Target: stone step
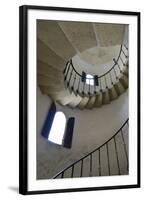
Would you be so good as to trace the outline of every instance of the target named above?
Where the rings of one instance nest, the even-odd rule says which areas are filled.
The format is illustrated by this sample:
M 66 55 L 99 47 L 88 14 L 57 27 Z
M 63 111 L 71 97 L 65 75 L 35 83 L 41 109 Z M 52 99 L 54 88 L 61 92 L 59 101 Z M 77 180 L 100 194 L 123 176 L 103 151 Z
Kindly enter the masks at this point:
M 91 109 L 92 109 L 96 100 L 96 96 L 92 96 L 91 98 L 90 96 L 88 103 L 87 102 L 86 108 Z
M 96 99 L 94 105 L 94 107 L 100 107 L 102 104 L 102 93 L 100 92 L 97 96 L 96 94 Z
M 117 24 L 119 25 L 115 24 L 94 24 L 94 28 L 97 38 L 98 42 L 99 40 L 99 45 L 102 47 L 117 45 L 121 45 L 123 43 L 124 31 L 125 26 L 123 25 Z
M 76 100 L 76 98 L 74 94 L 73 93 L 65 96 L 65 93 L 64 95 L 60 97 L 61 96 L 57 97 L 57 100 L 60 104 L 65 105 L 69 105 L 71 102 L 71 106 L 73 101 L 74 103 Z
M 102 104 L 109 104 L 110 102 L 109 90 L 107 89 L 106 91 L 102 92 Z
M 75 108 L 78 104 L 79 106 L 80 101 L 81 103 L 82 98 L 78 95 L 68 104 L 71 108 Z
M 110 101 L 112 101 L 118 98 L 118 95 L 116 90 L 114 86 L 113 87 L 109 89 L 109 95 Z
M 41 91 L 44 91 L 42 92 L 48 95 L 52 93 L 58 93 L 64 90 L 65 90 L 63 86 L 59 85 L 55 86 L 53 85 L 43 86 L 45 85 L 41 85 L 39 86 Z
M 61 28 L 65 34 L 68 39 L 78 52 L 82 52 L 87 49 L 91 48 L 97 45 L 96 42 L 95 34 L 93 28 L 92 23 L 78 22 L 59 22 L 59 24 Z
M 125 66 L 124 71 L 123 69 L 123 74 L 127 76 L 128 77 L 129 72 L 128 67 Z
M 114 87 L 116 91 L 118 96 L 120 96 L 125 90 L 125 89 L 119 80 L 118 82 L 114 84 Z
M 39 39 L 37 41 L 37 58 L 38 60 L 43 62 L 51 66 L 52 66 L 61 71 L 63 71 L 63 70 L 65 66 L 67 61 L 64 60 L 53 51 L 45 44 Z
M 63 74 L 62 70 L 60 70 L 56 68 L 53 66 L 51 66 L 41 61 L 37 61 L 37 73 L 43 75 L 50 75 L 54 77 L 57 77 L 57 75 L 61 77 L 63 80 Z
M 89 98 L 87 97 L 83 97 L 81 101 L 78 105 L 78 108 L 83 109 L 84 109 L 87 104 L 89 100 Z
M 128 87 L 128 77 L 127 76 L 123 74 L 123 75 L 119 80 L 125 89 L 129 88 Z
M 58 23 L 58 21 L 44 20 L 38 20 L 37 27 L 37 32 L 38 38 L 54 52 L 59 56 L 65 60 L 67 61 L 68 60 L 73 57 L 76 53 L 75 49 L 73 47 L 70 42 L 67 38 L 64 33 L 60 27 Z
M 52 86 L 57 87 L 59 85 L 63 85 L 63 81 L 61 79 L 57 78 L 57 79 L 53 77 L 49 76 L 40 75 L 38 74 L 37 78 L 39 86 L 40 85 L 47 86 L 51 85 L 52 88 Z

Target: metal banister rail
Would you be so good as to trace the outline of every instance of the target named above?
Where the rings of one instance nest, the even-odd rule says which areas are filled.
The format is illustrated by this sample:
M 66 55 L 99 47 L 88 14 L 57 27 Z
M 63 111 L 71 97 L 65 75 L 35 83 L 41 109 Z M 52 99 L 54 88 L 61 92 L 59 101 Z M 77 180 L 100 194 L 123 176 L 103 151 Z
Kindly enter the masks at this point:
M 89 153 L 71 164 L 67 167 L 65 168 L 53 177 L 53 179 L 58 178 L 64 178 L 64 176 L 65 172 L 71 168 L 71 178 L 75 177 L 74 176 L 74 169 L 76 164 L 79 163 L 81 164 L 81 168 L 80 172 L 79 177 L 82 177 L 83 175 L 84 159 L 90 157 L 89 166 L 89 175 L 92 176 L 93 174 L 92 169 L 92 165 L 93 159 L 92 161 L 93 155 L 94 153 L 98 152 L 99 158 L 98 157 L 99 161 L 98 165 L 99 171 L 99 176 L 101 176 L 101 158 L 100 151 L 102 148 L 102 147 L 106 146 L 107 160 L 108 166 L 107 164 L 108 170 L 108 175 L 111 175 L 110 165 L 109 154 L 109 147 L 110 141 L 114 141 L 115 152 L 117 163 L 118 174 L 121 175 L 121 170 L 120 166 L 121 164 L 119 160 L 118 150 L 117 145 L 116 136 L 119 135 L 121 136 L 122 140 L 122 144 L 125 156 L 126 163 L 125 164 L 126 171 L 128 172 L 129 167 L 128 154 L 126 146 L 126 143 L 124 139 L 124 135 L 123 128 L 127 126 L 128 128 L 128 123 L 129 119 L 128 118 L 125 122 L 117 132 L 108 140 L 100 146 L 95 149 Z
M 98 92 L 102 90 L 102 85 L 104 88 L 105 89 L 110 88 L 114 83 L 115 81 L 119 79 L 120 75 L 124 74 L 123 73 L 123 69 L 124 67 L 128 67 L 128 49 L 125 44 L 120 46 L 119 54 L 116 60 L 114 57 L 113 60 L 114 64 L 113 65 L 108 71 L 101 75 L 96 75 L 97 79 L 97 84 L 94 83 L 92 86 L 90 83 L 82 82 L 82 74 L 80 74 L 75 68 L 72 59 L 69 60 L 66 64 L 65 68 L 63 72 L 64 74 L 64 81 L 66 86 L 70 91 L 71 93 L 72 91 L 75 93 L 83 94 L 87 93 L 91 95 L 95 95 Z M 87 82 L 89 82 L 89 80 L 93 80 L 94 82 L 94 75 L 93 78 L 90 78 L 86 77 Z M 87 90 L 86 92 L 85 86 L 88 85 L 89 89 L 89 91 Z

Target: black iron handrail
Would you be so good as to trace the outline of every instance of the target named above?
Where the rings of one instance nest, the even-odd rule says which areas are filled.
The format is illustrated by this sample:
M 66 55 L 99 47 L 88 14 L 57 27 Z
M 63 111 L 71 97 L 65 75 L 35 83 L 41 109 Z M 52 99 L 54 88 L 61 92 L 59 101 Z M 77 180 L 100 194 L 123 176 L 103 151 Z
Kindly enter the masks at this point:
M 90 156 L 90 162 L 93 162 L 91 161 L 92 157 L 92 154 L 96 152 L 97 151 L 99 151 L 100 154 L 100 149 L 104 146 L 106 145 L 107 149 L 108 150 L 108 144 L 113 138 L 114 140 L 115 145 L 115 149 L 117 156 L 117 161 L 119 174 L 120 176 L 120 170 L 118 156 L 116 143 L 115 138 L 117 134 L 121 132 L 122 134 L 123 132 L 122 133 L 122 129 L 126 126 L 124 125 L 128 124 L 129 119 L 128 118 L 125 122 L 117 132 L 109 139 L 104 143 L 89 153 L 76 161 L 68 166 L 68 167 L 65 168 L 53 177 L 53 179 L 54 179 L 60 176 L 61 175 L 62 175 L 61 178 L 65 177 L 64 176 L 65 171 L 71 168 L 72 168 L 72 172 L 74 170 L 74 166 L 79 162 L 81 162 L 82 166 L 80 167 L 83 167 L 83 160 L 88 157 Z M 128 169 L 128 157 L 125 145 L 124 139 L 123 137 L 123 133 L 122 135 L 122 137 L 124 145 L 124 149 L 127 161 L 127 171 Z M 110 168 L 109 164 L 108 163 L 109 174 L 110 176 L 110 171 L 109 167 Z M 108 161 L 109 159 L 109 155 L 107 155 L 108 157 Z M 90 169 L 92 167 L 91 165 Z M 108 152 L 107 150 L 107 154 Z M 101 174 L 100 172 L 99 174 Z M 108 162 L 109 163 L 109 160 Z
M 122 47 L 123 45 L 120 46 L 119 54 L 116 60 L 114 58 L 115 61 L 112 67 L 105 73 L 97 77 L 100 78 L 104 76 L 110 72 L 111 70 L 112 72 L 112 70 L 116 65 L 118 61 L 120 58 L 121 52 L 123 52 Z M 67 64 L 70 63 L 73 69 L 78 76 L 82 77 L 82 75 L 78 72 L 77 71 L 74 66 L 72 60 L 71 58 L 71 60 L 67 62 L 66 66 L 67 68 Z M 94 79 L 92 78 L 86 78 L 89 79 Z M 124 45 L 126 49 L 128 48 Z
M 120 78 L 120 76 L 124 74 L 124 72 L 126 69 L 124 66 L 128 67 L 128 49 L 125 45 L 121 45 L 120 48 L 119 54 L 116 60 L 115 57 L 113 60 L 114 64 L 107 72 L 99 76 L 97 75 L 93 76 L 92 78 L 84 77 L 76 70 L 73 64 L 72 59 L 67 62 L 65 68 L 63 72 L 64 74 L 64 81 L 66 84 L 66 89 L 67 87 L 70 91 L 71 92 L 73 91 L 76 95 L 78 94 L 83 96 L 86 95 L 97 95 L 95 94 L 99 91 L 102 91 L 103 89 L 107 89 L 111 87 L 114 83 L 116 81 Z M 94 81 L 93 84 L 90 84 L 89 80 L 93 80 Z M 89 85 L 88 88 L 84 86 Z M 124 47 L 125 49 L 122 48 Z

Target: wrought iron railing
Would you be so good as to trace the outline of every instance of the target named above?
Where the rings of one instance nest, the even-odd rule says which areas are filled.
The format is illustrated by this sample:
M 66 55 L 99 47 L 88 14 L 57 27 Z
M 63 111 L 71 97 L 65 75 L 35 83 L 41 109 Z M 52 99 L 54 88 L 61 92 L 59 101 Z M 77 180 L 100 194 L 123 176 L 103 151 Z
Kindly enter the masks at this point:
M 101 75 L 94 75 L 93 78 L 87 78 L 83 82 L 83 78 L 82 74 L 77 71 L 74 66 L 73 63 L 72 59 L 67 62 L 65 68 L 63 72 L 64 74 L 64 80 L 66 88 L 68 88 L 70 92 L 74 92 L 76 96 L 78 94 L 81 96 L 91 96 L 95 95 L 101 91 L 104 91 L 109 88 L 113 87 L 114 84 L 117 83 L 123 74 L 123 73 L 127 66 L 128 68 L 128 49 L 126 45 L 121 45 L 120 48 L 119 54 L 116 60 L 114 57 L 113 60 L 114 64 L 112 66 L 108 71 Z M 91 80 L 93 79 L 94 84 L 93 85 L 89 83 L 86 80 Z
M 65 168 L 53 177 L 54 179 L 57 178 L 65 178 L 65 173 L 66 175 L 68 170 L 69 171 L 69 178 L 73 178 L 74 177 L 75 167 L 79 164 L 80 166 L 79 175 L 78 172 L 76 177 L 84 177 L 83 172 L 84 167 L 84 163 L 85 159 L 89 158 L 89 162 L 86 164 L 88 165 L 87 169 L 89 172 L 89 176 L 93 176 L 93 172 L 94 168 L 93 167 L 92 168 L 94 160 L 93 162 L 94 155 L 97 155 L 98 157 L 98 162 L 94 165 L 98 167 L 98 176 L 101 176 L 102 174 L 102 168 L 101 159 L 102 161 L 101 152 L 102 148 L 105 147 L 106 151 L 107 168 L 108 174 L 106 175 L 113 175 L 113 173 L 111 167 L 111 166 L 115 164 L 111 164 L 109 148 L 111 145 L 112 140 L 114 144 L 114 150 L 113 150 L 116 158 L 116 162 L 117 174 L 119 175 L 123 174 L 121 170 L 125 171 L 126 173 L 124 174 L 128 174 L 129 167 L 128 152 L 128 145 L 126 140 L 125 142 L 125 136 L 129 137 L 128 136 L 128 118 L 126 121 L 121 127 L 110 139 L 100 146 L 81 158 L 68 166 L 68 167 Z M 119 141 L 118 140 L 119 137 L 121 137 L 121 149 L 118 148 Z M 122 149 L 123 151 L 123 158 L 120 159 L 121 156 L 122 158 Z M 68 176 L 66 176 L 67 177 L 68 179 Z

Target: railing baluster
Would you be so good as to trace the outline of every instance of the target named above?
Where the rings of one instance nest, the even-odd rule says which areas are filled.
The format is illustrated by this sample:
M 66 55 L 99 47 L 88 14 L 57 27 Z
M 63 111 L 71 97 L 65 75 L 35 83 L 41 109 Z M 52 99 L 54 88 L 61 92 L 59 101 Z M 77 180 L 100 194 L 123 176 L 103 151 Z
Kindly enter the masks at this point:
M 69 80 L 67 85 L 70 86 L 70 83 L 73 72 L 73 67 L 70 74 Z
M 102 93 L 102 88 L 101 77 L 99 81 L 100 85 L 100 90 Z
M 113 68 L 116 80 L 118 79 L 115 68 Z
M 106 75 L 104 76 L 105 80 L 105 86 L 107 90 L 108 87 L 107 82 Z
M 128 48 L 124 43 L 123 47 L 124 46 L 127 51 L 128 49 Z
M 90 176 L 92 176 L 92 152 L 90 155 Z
M 110 76 L 111 83 L 113 86 L 112 74 L 111 76 L 111 72 L 110 70 L 109 76 Z
M 82 177 L 83 173 L 83 158 L 81 161 L 81 168 L 80 177 Z
M 121 63 L 122 63 L 124 67 L 126 65 L 125 62 L 127 59 L 125 58 L 128 58 L 128 49 L 125 44 L 120 46 L 119 54 L 116 60 L 115 57 L 113 60 L 114 62 L 113 66 L 104 74 L 99 76 L 99 86 L 98 90 L 103 91 L 101 90 L 105 88 L 104 87 L 103 82 L 105 82 L 106 89 L 107 88 L 109 88 L 109 82 L 107 81 L 107 77 L 106 75 L 109 74 L 108 76 L 110 76 L 111 83 L 113 86 L 113 82 L 115 79 L 113 80 L 111 76 L 113 72 L 117 80 L 118 78 L 119 72 L 122 73 L 123 71 L 123 67 L 122 69 Z M 66 63 L 66 66 L 63 72 L 64 74 L 64 80 L 67 80 L 67 86 L 70 86 L 70 90 L 73 90 L 75 85 L 75 79 L 74 77 L 73 84 L 74 85 L 70 85 L 72 74 L 73 70 L 75 73 L 75 77 L 77 76 L 79 77 L 79 81 L 81 81 L 81 79 L 82 75 L 77 71 L 76 70 L 73 65 L 72 59 Z M 93 88 L 90 83 L 91 79 L 87 79 L 89 80 L 88 89 L 87 91 L 81 91 L 81 92 L 86 94 L 88 90 L 88 94 L 91 95 L 91 94 L 94 95 L 96 94 L 96 88 L 94 84 Z M 78 87 L 76 91 L 79 92 L 79 86 L 81 86 L 81 82 L 78 82 Z M 71 67 L 72 69 L 72 70 L 70 73 L 69 71 Z M 86 85 L 82 85 L 82 89 L 84 86 Z M 69 74 L 69 78 L 67 77 Z M 104 79 L 106 80 L 103 80 Z
M 63 73 L 64 75 L 66 71 L 69 63 L 69 60 L 66 64 L 66 65 L 63 71 Z
M 122 48 L 122 52 L 124 55 L 126 59 L 128 57 L 123 50 Z
M 96 94 L 96 85 L 94 85 L 94 94 Z
M 121 74 L 122 71 L 118 62 L 118 60 L 117 62 L 114 58 L 113 60 L 118 67 L 118 68 Z
M 64 176 L 64 170 L 61 174 L 61 178 L 65 177 Z
M 68 62 L 68 65 L 66 73 L 64 80 L 68 79 L 67 78 L 68 73 L 70 68 L 70 62 Z
M 74 170 L 74 163 L 72 166 L 71 178 L 73 178 Z
M 109 154 L 108 143 L 106 143 L 107 155 L 108 167 L 108 171 L 110 177 L 110 165 Z
M 83 82 L 83 89 L 82 93 L 84 96 L 85 92 L 85 82 Z
M 71 89 L 74 90 L 74 87 L 76 79 L 76 72 L 75 74 L 73 84 Z
M 77 89 L 77 93 L 79 93 L 80 81 L 81 78 L 79 76 L 78 88 Z
M 100 152 L 100 148 L 98 149 L 99 155 L 99 176 L 101 176 L 101 165 Z
M 119 175 L 121 175 L 120 165 L 118 152 L 116 140 L 116 136 L 121 133 L 122 134 L 122 132 L 121 132 L 123 128 L 123 127 L 128 126 L 128 118 L 127 120 L 121 127 L 109 140 L 104 143 L 99 147 L 95 149 L 86 155 L 84 156 L 80 159 L 76 161 L 75 162 L 64 169 L 52 178 L 54 178 L 54 179 L 60 176 L 61 176 L 62 179 L 64 176 L 64 172 L 65 174 L 66 170 L 71 169 L 71 177 L 74 177 L 74 170 L 75 170 L 74 168 L 76 164 L 81 162 L 80 177 L 84 176 L 83 175 L 83 160 L 86 158 L 90 157 L 90 175 L 92 175 L 92 166 L 93 152 L 98 153 L 98 164 L 97 162 L 98 166 L 99 176 L 101 176 L 101 151 L 100 153 L 101 148 L 105 146 L 106 144 L 107 151 L 108 167 L 109 175 L 111 175 L 110 163 L 109 154 L 109 141 L 114 140 L 114 144 L 116 156 L 116 159 L 118 170 Z M 126 147 L 126 145 L 123 146 L 125 146 L 126 153 L 125 153 L 127 156 L 127 164 L 128 162 L 128 157 Z M 125 143 L 125 141 L 123 136 L 122 136 L 123 143 L 124 145 Z
M 88 94 L 90 95 L 91 94 L 90 91 L 90 79 L 89 82 L 89 90 Z
M 128 161 L 128 156 L 126 148 L 126 145 L 123 134 L 123 130 L 121 128 L 121 134 L 123 142 L 125 154 L 127 162 L 127 171 L 129 167 L 128 164 L 129 166 Z
M 114 141 L 116 155 L 117 162 L 118 170 L 119 176 L 121 173 L 120 172 L 120 168 L 118 156 L 117 146 L 115 136 L 114 139 L 113 137 Z
M 125 64 L 122 58 L 120 57 L 122 56 L 119 57 L 123 65 L 125 65 Z

